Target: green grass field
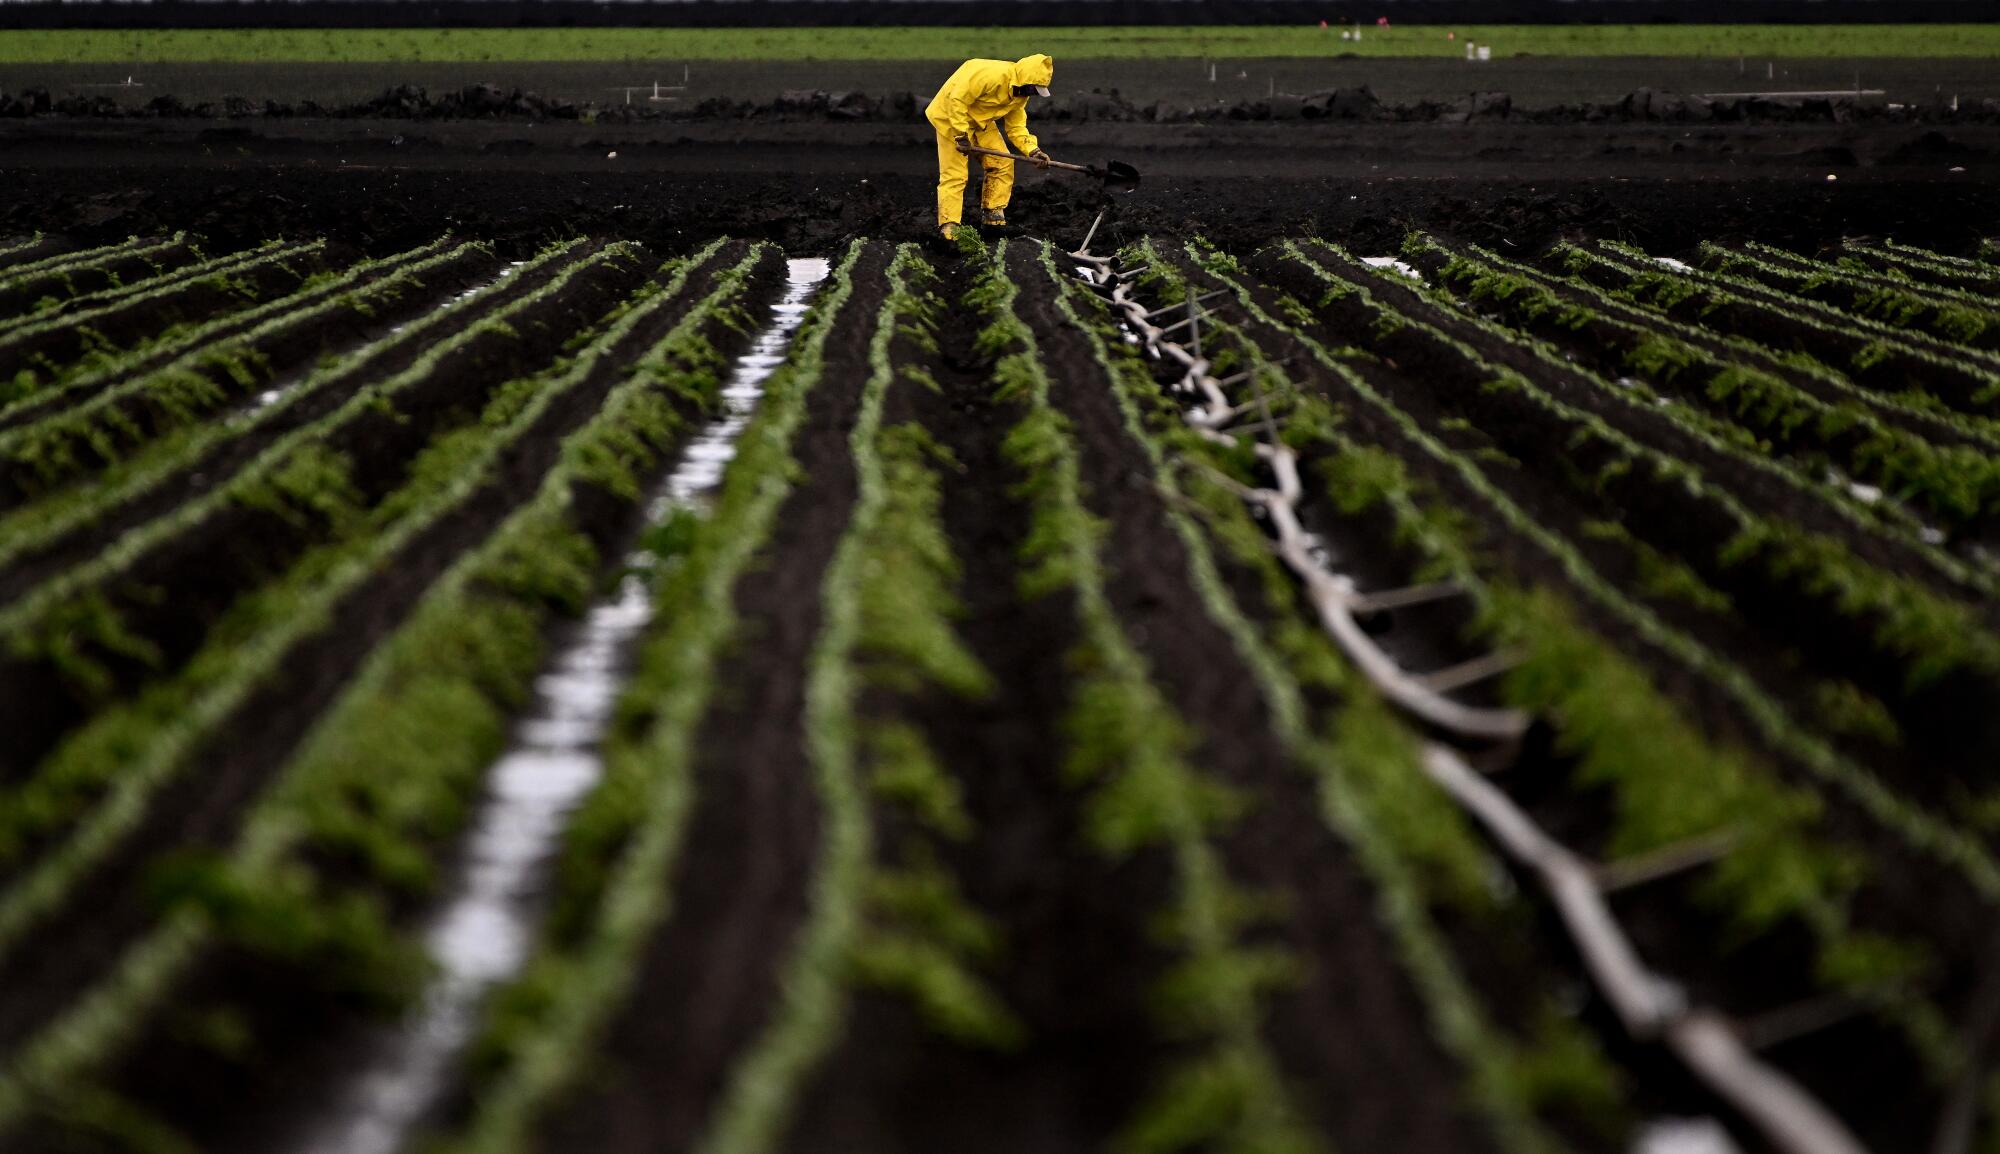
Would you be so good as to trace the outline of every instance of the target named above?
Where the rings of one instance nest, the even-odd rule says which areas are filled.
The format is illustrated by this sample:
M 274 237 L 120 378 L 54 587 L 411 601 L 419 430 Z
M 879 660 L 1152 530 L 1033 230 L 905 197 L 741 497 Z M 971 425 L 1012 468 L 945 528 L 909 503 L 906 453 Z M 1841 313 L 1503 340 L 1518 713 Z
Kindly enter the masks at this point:
M 940 60 L 1041 51 L 1060 59 L 1302 57 L 1350 52 L 1372 56 L 1458 56 L 1467 41 L 1493 45 L 1494 55 L 1801 58 L 1880 57 L 1975 57 L 2000 55 L 2000 23 L 1945 25 L 1734 25 L 1404 26 L 1385 30 L 1369 26 L 1360 42 L 1342 41 L 1337 31 L 1295 26 L 1040 28 L 502 29 L 0 31 L 0 63 L 334 62 L 419 62 L 676 60 Z

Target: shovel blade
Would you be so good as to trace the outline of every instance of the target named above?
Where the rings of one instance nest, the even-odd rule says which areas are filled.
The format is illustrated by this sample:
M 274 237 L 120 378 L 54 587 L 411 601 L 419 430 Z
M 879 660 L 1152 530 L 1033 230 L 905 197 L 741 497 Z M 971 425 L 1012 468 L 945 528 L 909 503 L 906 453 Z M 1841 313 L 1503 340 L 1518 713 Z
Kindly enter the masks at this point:
M 1136 190 L 1140 183 L 1140 174 L 1132 165 L 1117 161 L 1111 161 L 1101 170 L 1093 170 L 1093 174 L 1099 177 L 1103 184 L 1105 191 L 1128 194 Z

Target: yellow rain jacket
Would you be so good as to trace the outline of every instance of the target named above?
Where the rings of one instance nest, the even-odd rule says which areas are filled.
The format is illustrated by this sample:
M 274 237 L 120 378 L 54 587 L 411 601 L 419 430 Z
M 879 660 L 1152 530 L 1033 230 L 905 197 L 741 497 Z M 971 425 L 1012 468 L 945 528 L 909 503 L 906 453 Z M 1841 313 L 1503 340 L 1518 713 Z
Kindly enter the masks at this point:
M 939 159 L 938 216 L 940 226 L 959 222 L 968 171 L 968 157 L 956 149 L 955 141 L 963 136 L 976 146 L 1004 150 L 1010 142 L 1020 154 L 1031 154 L 1039 148 L 1038 140 L 1027 128 L 1027 97 L 1014 95 L 1016 86 L 1048 86 L 1053 78 L 1053 59 L 1038 53 L 1015 62 L 981 59 L 968 60 L 951 75 L 926 109 L 926 115 L 937 131 Z M 1003 210 L 1011 198 L 1014 162 L 1002 158 L 981 157 L 984 174 L 981 205 L 988 210 Z

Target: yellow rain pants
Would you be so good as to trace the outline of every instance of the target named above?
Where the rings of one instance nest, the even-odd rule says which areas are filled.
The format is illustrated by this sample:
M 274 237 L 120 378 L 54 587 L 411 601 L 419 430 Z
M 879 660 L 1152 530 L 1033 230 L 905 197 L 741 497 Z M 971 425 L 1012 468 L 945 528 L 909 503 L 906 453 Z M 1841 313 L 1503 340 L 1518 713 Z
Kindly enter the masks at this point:
M 1014 95 L 1015 86 L 1048 85 L 1053 78 L 1053 59 L 1037 53 L 1015 62 L 979 59 L 966 61 L 944 84 L 925 112 L 936 131 L 939 163 L 938 225 L 959 223 L 968 175 L 969 156 L 957 151 L 954 141 L 963 136 L 974 146 L 1005 150 L 1009 142 L 1020 155 L 1032 154 L 1039 146 L 1037 139 L 1027 128 L 1027 97 Z M 1014 173 L 1013 161 L 995 157 L 981 157 L 984 176 L 980 201 L 985 209 L 1004 209 L 1011 199 Z

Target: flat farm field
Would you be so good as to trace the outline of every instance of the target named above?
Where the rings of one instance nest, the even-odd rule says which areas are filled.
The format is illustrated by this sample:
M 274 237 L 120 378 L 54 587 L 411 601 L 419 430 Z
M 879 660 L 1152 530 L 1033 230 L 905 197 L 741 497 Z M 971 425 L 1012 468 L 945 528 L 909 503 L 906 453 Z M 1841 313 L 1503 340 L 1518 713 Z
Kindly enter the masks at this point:
M 789 253 L 768 239 L 583 236 L 536 244 L 446 234 L 399 249 L 305 236 L 226 246 L 170 230 L 100 243 L 29 233 L 0 246 L 0 1151 L 1410 1152 L 1982 1150 L 2000 1140 L 2000 938 L 2000 263 L 1987 245 L 1945 252 L 1882 239 L 1692 242 L 1667 252 L 1584 232 L 1503 252 L 1436 224 L 1395 233 L 1205 240 L 1169 230 L 899 243 L 860 236 Z

